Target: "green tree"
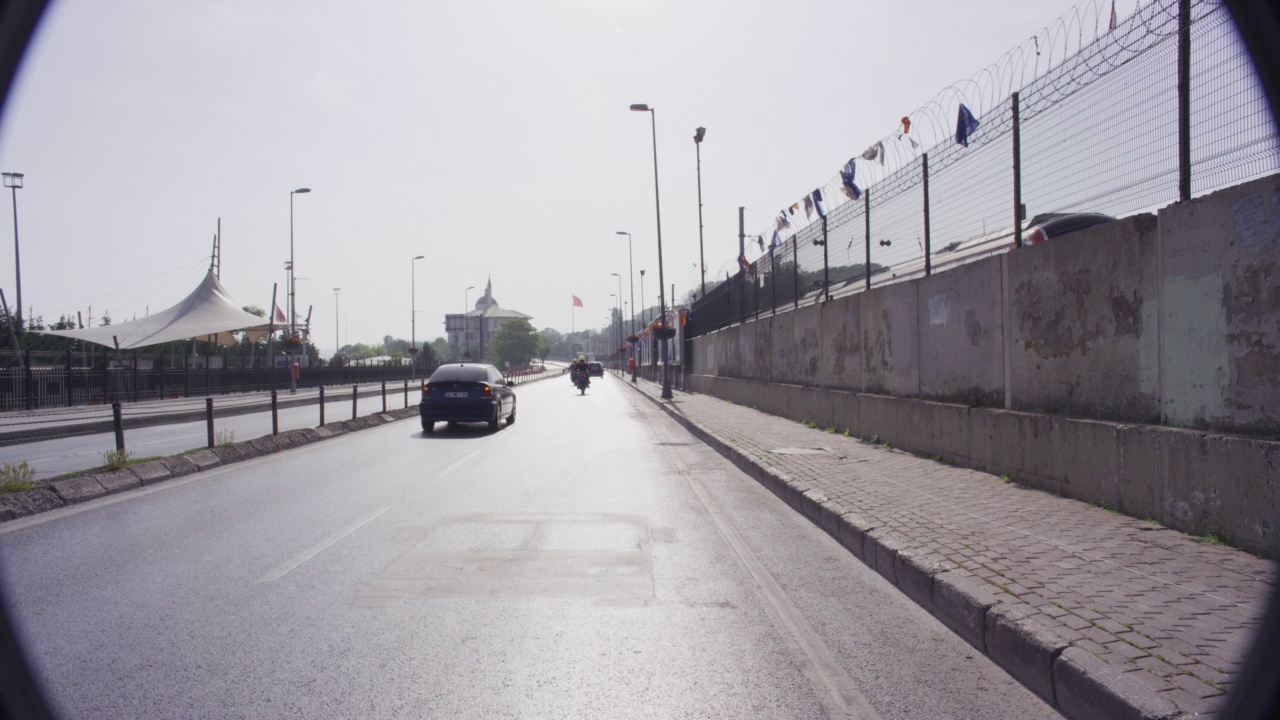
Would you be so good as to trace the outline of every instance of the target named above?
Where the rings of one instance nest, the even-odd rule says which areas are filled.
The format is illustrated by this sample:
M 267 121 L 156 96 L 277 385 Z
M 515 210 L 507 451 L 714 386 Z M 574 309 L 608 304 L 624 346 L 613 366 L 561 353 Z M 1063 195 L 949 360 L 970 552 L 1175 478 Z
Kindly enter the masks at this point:
M 485 348 L 485 359 L 498 367 L 503 367 L 508 361 L 513 368 L 526 365 L 538 353 L 539 337 L 533 326 L 525 318 L 515 318 L 504 323 Z
M 439 337 L 429 343 L 430 346 L 433 350 L 438 362 L 443 362 L 449 355 L 447 339 Z

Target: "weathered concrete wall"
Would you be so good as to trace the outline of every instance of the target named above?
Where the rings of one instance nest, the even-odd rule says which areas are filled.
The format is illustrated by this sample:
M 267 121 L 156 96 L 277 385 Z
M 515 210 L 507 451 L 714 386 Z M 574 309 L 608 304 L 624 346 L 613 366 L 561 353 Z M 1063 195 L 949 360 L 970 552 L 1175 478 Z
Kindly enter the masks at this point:
M 1158 385 L 1158 309 L 1156 217 L 1144 214 L 1006 255 L 1010 326 L 1010 395 L 1012 408 L 1069 415 L 1139 422 L 1159 422 Z
M 1013 478 L 1193 532 L 1223 531 L 1248 548 L 1274 554 L 1280 427 L 1280 288 L 1276 283 L 1280 244 L 1280 176 L 1272 176 L 1159 211 L 1158 216 L 1140 215 L 916 280 L 893 284 L 723 329 L 692 341 L 700 372 L 690 379 L 696 388 L 774 413 L 885 439 L 898 446 Z
M 1167 424 L 1271 435 L 1280 434 L 1280 288 L 1277 284 L 1277 260 L 1280 249 L 1280 182 L 1273 178 L 1221 191 L 1199 199 L 1160 210 L 1161 276 L 1161 338 L 1159 358 L 1162 370 L 1163 413 Z
M 1005 401 L 1004 383 L 1002 263 L 998 262 L 980 262 L 963 266 L 922 279 L 916 284 L 918 288 L 919 376 L 919 393 L 922 398 L 976 405 L 1003 407 Z
M 864 363 L 864 387 L 866 391 L 908 397 L 918 396 L 919 390 L 919 340 L 917 306 L 917 282 L 903 282 L 861 293 Z

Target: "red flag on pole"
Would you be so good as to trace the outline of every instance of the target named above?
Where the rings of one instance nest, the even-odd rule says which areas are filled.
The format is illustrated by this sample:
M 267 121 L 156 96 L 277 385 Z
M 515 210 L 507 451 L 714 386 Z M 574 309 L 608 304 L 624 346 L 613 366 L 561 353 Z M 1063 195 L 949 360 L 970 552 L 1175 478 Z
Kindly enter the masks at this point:
M 583 307 L 583 304 L 580 298 L 573 294 L 572 299 L 572 307 Z

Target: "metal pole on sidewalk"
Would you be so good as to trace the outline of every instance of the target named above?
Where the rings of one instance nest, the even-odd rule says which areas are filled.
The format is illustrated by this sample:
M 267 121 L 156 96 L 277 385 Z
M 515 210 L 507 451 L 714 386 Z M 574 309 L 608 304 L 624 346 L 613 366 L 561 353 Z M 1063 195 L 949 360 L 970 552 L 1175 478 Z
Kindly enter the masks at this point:
M 325 389 L 322 384 L 319 388 L 319 426 L 322 427 L 325 425 Z
M 271 392 L 271 406 L 272 428 L 272 435 L 278 435 L 279 430 L 278 425 L 278 395 L 277 391 L 273 389 Z
M 408 399 L 409 395 L 409 385 L 408 380 L 404 380 L 404 407 L 407 408 L 409 407 L 409 403 Z
M 125 449 L 125 445 L 122 421 L 122 412 L 121 403 L 117 401 L 112 403 L 113 423 L 116 448 L 117 452 L 123 453 Z
M 207 447 L 212 449 L 215 445 L 214 416 L 213 397 L 206 397 L 205 401 L 207 436 Z
M 384 413 L 387 412 L 387 402 L 386 387 L 386 383 L 384 380 L 381 384 L 382 404 L 382 410 Z
M 358 385 L 352 385 L 352 418 L 354 421 L 357 417 L 358 389 Z

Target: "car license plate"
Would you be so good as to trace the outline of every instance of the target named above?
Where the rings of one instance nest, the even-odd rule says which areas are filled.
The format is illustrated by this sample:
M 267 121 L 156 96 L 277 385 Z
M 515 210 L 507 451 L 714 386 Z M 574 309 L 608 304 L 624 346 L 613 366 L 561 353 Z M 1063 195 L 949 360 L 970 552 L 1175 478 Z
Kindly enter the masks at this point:
M 468 397 L 468 393 L 464 392 L 446 392 L 444 397 L 451 398 L 463 398 Z

